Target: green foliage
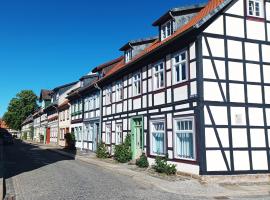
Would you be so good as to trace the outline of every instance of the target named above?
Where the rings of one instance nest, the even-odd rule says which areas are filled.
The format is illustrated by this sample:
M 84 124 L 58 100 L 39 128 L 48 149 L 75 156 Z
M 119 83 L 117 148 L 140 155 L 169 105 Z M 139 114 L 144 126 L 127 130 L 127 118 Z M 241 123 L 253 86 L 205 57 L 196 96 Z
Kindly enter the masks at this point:
M 22 134 L 22 138 L 20 139 L 24 140 L 27 140 L 27 132 L 25 132 Z
M 166 175 L 176 174 L 176 165 L 172 164 L 168 164 L 167 161 L 167 159 L 162 157 L 157 156 L 155 160 L 155 164 L 153 165 L 153 169 L 154 168 L 156 172 L 163 173 L 168 174 Z
M 66 133 L 64 136 L 69 149 L 75 149 L 75 134 L 73 133 Z
M 16 130 L 21 130 L 21 125 L 24 120 L 38 108 L 37 101 L 37 97 L 32 90 L 24 90 L 17 94 L 15 98 L 11 99 L 9 103 L 8 109 L 6 113 L 4 114 L 3 119 L 9 127 L 10 128 Z
M 149 163 L 145 154 L 143 153 L 140 157 L 140 158 L 136 160 L 136 165 L 141 168 L 147 168 L 149 165 Z
M 108 152 L 105 144 L 103 143 L 99 143 L 97 147 L 96 155 L 99 159 L 100 158 L 104 159 L 109 157 L 109 153 Z
M 114 155 L 115 158 L 118 162 L 125 163 L 131 160 L 132 159 L 131 144 L 131 135 L 129 134 L 128 133 L 123 144 L 117 145 L 115 146 Z

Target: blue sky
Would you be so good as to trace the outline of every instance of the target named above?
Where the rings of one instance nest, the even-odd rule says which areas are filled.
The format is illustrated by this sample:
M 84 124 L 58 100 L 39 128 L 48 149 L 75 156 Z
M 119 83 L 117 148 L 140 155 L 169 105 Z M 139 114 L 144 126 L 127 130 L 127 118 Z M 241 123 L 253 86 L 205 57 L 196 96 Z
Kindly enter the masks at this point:
M 156 19 L 170 8 L 195 3 L 199 3 L 206 0 L 146 0 L 127 1 L 121 0 L 110 1 L 98 0 L 99 1 L 88 0 L 0 0 L 0 81 L 0 117 L 4 114 L 11 98 L 15 96 L 21 89 L 32 89 L 38 96 L 41 88 L 51 89 L 63 84 L 77 80 L 83 75 L 91 71 L 92 68 L 100 64 L 116 57 L 121 54 L 118 49 L 129 40 L 156 35 L 158 30 L 150 25 Z

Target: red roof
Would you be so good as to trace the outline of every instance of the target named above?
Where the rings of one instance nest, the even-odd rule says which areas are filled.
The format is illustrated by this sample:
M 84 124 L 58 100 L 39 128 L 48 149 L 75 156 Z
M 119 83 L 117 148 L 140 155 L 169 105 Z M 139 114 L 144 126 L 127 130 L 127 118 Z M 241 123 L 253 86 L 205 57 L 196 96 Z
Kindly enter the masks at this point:
M 216 8 L 224 2 L 224 0 L 210 0 L 204 8 L 193 17 L 190 21 L 175 32 L 174 34 L 167 38 L 162 41 L 157 40 L 152 43 L 152 45 L 151 45 L 142 52 L 135 57 L 129 62 L 125 63 L 123 57 L 122 59 L 119 63 L 114 66 L 110 71 L 108 71 L 102 80 L 112 75 L 120 70 L 125 68 L 144 56 L 152 52 L 163 45 L 175 38 L 179 36 L 191 28 L 192 28 L 197 24 L 203 19 L 213 12 Z
M 100 65 L 94 68 L 92 71 L 95 72 L 102 70 L 102 69 L 112 65 L 118 62 L 122 59 L 123 59 L 123 56 L 121 56 L 115 59 Z

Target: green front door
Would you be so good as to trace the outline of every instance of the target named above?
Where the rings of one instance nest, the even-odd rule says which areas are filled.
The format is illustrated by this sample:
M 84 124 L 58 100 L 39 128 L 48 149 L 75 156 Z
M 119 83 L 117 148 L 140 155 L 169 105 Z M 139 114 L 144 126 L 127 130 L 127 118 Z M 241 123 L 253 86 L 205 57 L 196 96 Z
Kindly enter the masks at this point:
M 132 159 L 134 160 L 140 157 L 143 151 L 144 145 L 144 141 L 143 126 L 143 122 L 142 117 L 138 117 L 140 118 L 132 118 L 131 123 L 131 143 L 132 155 Z

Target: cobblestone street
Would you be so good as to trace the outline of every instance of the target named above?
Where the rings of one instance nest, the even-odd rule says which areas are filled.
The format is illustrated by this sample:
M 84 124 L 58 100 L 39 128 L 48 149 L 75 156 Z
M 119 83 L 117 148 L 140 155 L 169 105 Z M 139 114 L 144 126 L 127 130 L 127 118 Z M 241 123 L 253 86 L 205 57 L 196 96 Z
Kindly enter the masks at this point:
M 224 190 L 232 191 L 232 196 L 217 195 L 211 196 L 211 191 L 218 190 L 222 188 L 196 184 L 196 181 L 183 181 L 178 182 L 172 181 L 171 184 L 182 184 L 183 192 L 182 196 L 180 191 L 177 194 L 173 192 L 168 192 L 166 188 L 162 189 L 162 185 L 159 187 L 140 179 L 127 174 L 111 173 L 111 170 L 60 155 L 39 147 L 35 145 L 16 142 L 15 146 L 5 146 L 5 172 L 7 192 L 7 196 L 15 196 L 17 200 L 42 199 L 98 199 L 175 199 L 262 199 L 270 199 L 269 195 L 262 195 L 258 192 L 258 195 L 251 195 L 247 196 L 243 194 L 240 196 L 234 195 L 234 191 L 239 192 L 240 185 L 233 188 L 229 188 L 233 186 L 224 186 Z M 207 191 L 208 195 L 203 192 L 201 196 L 197 194 L 203 187 Z M 184 187 L 188 187 L 192 193 L 187 196 Z M 266 186 L 258 185 L 257 187 L 259 191 Z

